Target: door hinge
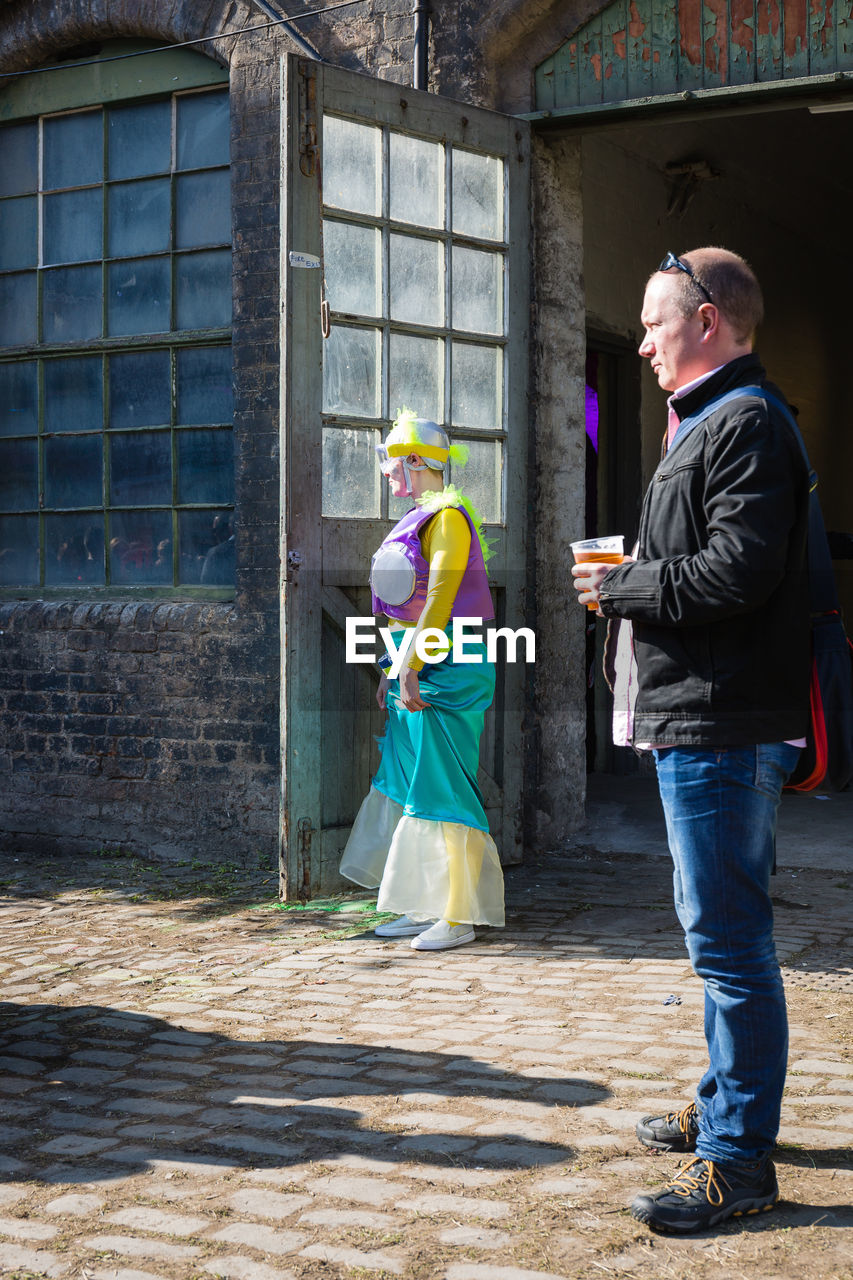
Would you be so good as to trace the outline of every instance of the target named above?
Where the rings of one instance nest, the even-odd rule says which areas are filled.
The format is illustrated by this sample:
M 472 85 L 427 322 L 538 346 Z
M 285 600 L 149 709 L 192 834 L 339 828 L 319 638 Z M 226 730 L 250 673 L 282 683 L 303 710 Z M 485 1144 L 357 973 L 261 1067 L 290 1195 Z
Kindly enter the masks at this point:
M 316 68 L 309 63 L 300 63 L 298 102 L 300 170 L 305 177 L 313 177 L 317 170 L 318 146 L 317 113 L 316 103 L 317 95 Z
M 304 817 L 297 822 L 297 853 L 299 865 L 301 869 L 301 882 L 299 890 L 300 900 L 307 901 L 310 896 L 311 864 L 311 843 L 314 830 L 310 818 Z

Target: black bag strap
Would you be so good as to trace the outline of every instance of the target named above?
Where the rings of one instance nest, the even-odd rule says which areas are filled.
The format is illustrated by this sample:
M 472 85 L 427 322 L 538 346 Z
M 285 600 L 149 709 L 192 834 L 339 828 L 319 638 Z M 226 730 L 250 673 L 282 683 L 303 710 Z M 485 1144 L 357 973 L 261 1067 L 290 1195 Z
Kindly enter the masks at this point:
M 817 473 L 811 468 L 806 448 L 795 417 L 786 403 L 765 388 L 757 385 L 738 386 L 708 402 L 697 413 L 682 420 L 673 442 L 673 448 L 693 429 L 726 403 L 749 396 L 765 400 L 777 408 L 791 428 L 807 467 L 809 475 L 808 558 L 810 607 L 813 625 L 824 615 L 841 615 L 831 556 L 817 490 L 818 486 Z
M 788 405 L 766 389 L 754 386 L 738 389 L 741 394 L 755 395 L 772 403 L 782 414 L 790 426 L 799 446 L 809 472 L 808 564 L 810 605 L 813 624 L 823 615 L 840 615 L 840 608 L 831 556 L 818 494 L 818 475 L 811 467 L 807 451 L 796 420 Z

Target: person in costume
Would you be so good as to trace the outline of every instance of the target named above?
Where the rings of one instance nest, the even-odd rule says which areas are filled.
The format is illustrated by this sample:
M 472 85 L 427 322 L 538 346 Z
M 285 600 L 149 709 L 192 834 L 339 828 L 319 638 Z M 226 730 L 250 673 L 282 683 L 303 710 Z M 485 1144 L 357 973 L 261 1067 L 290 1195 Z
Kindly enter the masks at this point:
M 444 477 L 448 459 L 463 465 L 468 453 L 464 446 L 452 446 L 443 428 L 404 409 L 377 455 L 394 497 L 411 497 L 414 505 L 385 538 L 371 564 L 373 614 L 385 614 L 397 647 L 406 628 L 414 631 L 397 679 L 389 678 L 390 658 L 385 654 L 377 699 L 388 715 L 378 771 L 357 816 L 339 866 L 342 876 L 368 888 L 379 888 L 377 910 L 402 914 L 375 931 L 382 938 L 410 937 L 416 950 L 443 950 L 475 940 L 474 924 L 504 926 L 503 876 L 476 779 L 484 715 L 494 696 L 495 672 L 482 644 L 466 639 L 464 656 L 455 654 L 452 643 L 452 619 L 465 618 L 481 624 L 494 618 L 485 565 L 489 553 L 478 514 L 468 498 Z M 417 637 L 432 627 L 444 633 L 444 641 L 425 648 L 438 661 L 424 663 L 416 653 Z

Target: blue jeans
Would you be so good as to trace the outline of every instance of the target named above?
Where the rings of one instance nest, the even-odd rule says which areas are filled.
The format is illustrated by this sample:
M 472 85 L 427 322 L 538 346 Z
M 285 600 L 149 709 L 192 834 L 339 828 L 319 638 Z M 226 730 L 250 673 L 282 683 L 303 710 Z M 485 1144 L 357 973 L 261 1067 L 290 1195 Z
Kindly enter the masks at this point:
M 661 748 L 654 752 L 673 865 L 675 905 L 694 971 L 703 979 L 705 991 L 705 1031 L 710 1063 L 696 1093 L 699 1127 L 696 1151 L 700 1157 L 736 1166 L 763 1160 L 773 1148 L 778 1131 L 787 1060 L 787 1015 L 782 981 L 775 950 L 769 879 L 774 866 L 776 815 L 783 785 L 796 763 L 800 749 L 781 743 L 728 749 Z

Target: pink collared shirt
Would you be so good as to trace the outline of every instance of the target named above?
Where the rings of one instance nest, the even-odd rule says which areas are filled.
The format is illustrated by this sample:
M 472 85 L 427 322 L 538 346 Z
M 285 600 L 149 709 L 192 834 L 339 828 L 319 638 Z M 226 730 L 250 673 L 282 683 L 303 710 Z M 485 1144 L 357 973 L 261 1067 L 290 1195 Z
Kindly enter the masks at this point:
M 721 370 L 725 366 L 719 366 L 678 388 L 672 393 L 667 402 L 668 414 L 667 439 L 667 450 L 671 445 L 680 424 L 680 419 L 673 403 L 698 387 L 709 378 Z

